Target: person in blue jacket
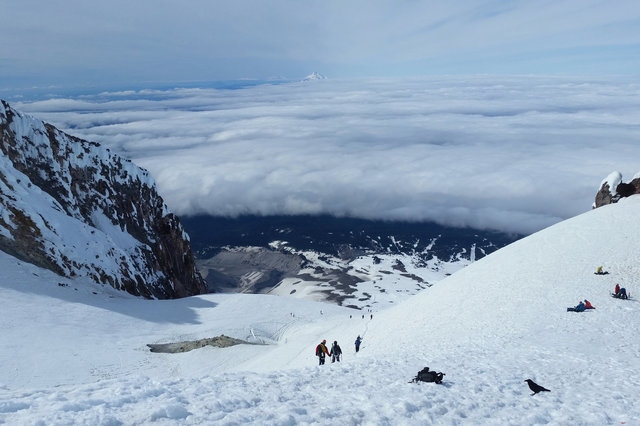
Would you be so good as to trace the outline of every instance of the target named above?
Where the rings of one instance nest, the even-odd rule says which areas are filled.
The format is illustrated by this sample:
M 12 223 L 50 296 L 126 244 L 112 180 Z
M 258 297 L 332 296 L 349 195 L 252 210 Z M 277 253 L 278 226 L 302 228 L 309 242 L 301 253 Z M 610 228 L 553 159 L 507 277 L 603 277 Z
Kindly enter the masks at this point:
M 359 334 L 355 341 L 355 351 L 358 352 L 360 347 L 361 342 L 362 340 Z
M 628 297 L 627 293 L 625 288 L 620 288 L 620 296 L 618 296 L 622 299 L 627 299 Z
M 584 302 L 580 301 L 578 305 L 576 307 L 572 308 L 567 308 L 567 311 L 582 312 L 584 312 L 586 308 Z

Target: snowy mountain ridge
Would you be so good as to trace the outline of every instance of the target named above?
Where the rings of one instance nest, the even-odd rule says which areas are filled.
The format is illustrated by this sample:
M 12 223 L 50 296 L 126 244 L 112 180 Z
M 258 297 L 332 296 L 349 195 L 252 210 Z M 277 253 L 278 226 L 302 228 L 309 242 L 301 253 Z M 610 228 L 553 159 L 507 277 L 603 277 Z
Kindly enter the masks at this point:
M 376 310 L 387 304 L 395 303 L 428 287 L 457 270 L 523 236 L 478 230 L 446 227 L 426 222 L 396 222 L 334 217 L 326 215 L 295 216 L 251 216 L 232 218 L 204 216 L 182 218 L 182 222 L 191 236 L 198 267 L 211 291 L 274 294 L 308 298 L 318 301 L 328 301 L 344 306 Z
M 441 260 L 434 256 L 425 261 L 419 255 L 399 254 L 367 254 L 345 259 L 314 251 L 301 251 L 288 247 L 282 242 L 273 241 L 277 249 L 272 250 L 262 247 L 226 247 L 211 258 L 197 260 L 198 268 L 209 285 L 209 289 L 215 292 L 233 292 L 271 294 L 334 303 L 351 308 L 379 310 L 414 295 L 474 261 L 462 256 L 449 260 Z
M 196 270 L 187 235 L 176 217 L 166 207 L 149 173 L 97 144 L 79 139 L 64 133 L 50 125 L 13 109 L 6 102 L 0 101 L 0 249 L 18 258 L 51 270 L 63 277 L 87 276 L 96 282 L 146 297 L 166 298 L 181 297 L 205 292 L 204 283 Z

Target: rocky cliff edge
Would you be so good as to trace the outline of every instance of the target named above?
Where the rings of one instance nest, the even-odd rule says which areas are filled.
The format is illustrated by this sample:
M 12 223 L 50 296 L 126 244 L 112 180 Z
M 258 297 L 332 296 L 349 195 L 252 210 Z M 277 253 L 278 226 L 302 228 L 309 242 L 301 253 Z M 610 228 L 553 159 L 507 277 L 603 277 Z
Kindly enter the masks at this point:
M 4 101 L 0 101 L 0 249 L 20 259 L 51 270 L 65 277 L 87 276 L 100 283 L 143 297 L 166 299 L 205 293 L 206 287 L 196 268 L 188 237 L 177 218 L 167 208 L 148 172 L 98 144 L 73 137 L 48 124 L 13 109 Z

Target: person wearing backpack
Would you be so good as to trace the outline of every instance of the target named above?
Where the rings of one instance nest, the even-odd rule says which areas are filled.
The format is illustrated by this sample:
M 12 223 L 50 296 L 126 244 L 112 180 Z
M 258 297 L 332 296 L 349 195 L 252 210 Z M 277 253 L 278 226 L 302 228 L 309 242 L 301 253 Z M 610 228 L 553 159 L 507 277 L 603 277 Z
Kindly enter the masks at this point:
M 340 347 L 337 343 L 337 341 L 334 341 L 330 351 L 331 361 L 332 363 L 336 361 L 340 362 L 340 358 L 342 353 L 342 351 Z
M 321 365 L 325 364 L 325 355 L 329 355 L 329 353 L 326 346 L 326 340 L 323 340 L 316 348 L 316 354 L 319 358 L 319 365 Z

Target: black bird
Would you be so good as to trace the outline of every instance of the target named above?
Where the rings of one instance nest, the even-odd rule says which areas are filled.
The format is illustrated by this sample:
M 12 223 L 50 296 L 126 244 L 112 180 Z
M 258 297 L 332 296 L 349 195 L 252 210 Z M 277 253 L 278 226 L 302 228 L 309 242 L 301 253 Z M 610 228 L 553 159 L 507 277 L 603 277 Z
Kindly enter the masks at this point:
M 533 392 L 531 395 L 532 396 L 538 393 L 538 392 L 545 391 L 549 392 L 551 391 L 537 384 L 530 379 L 526 379 L 525 382 L 527 382 L 529 387 Z

